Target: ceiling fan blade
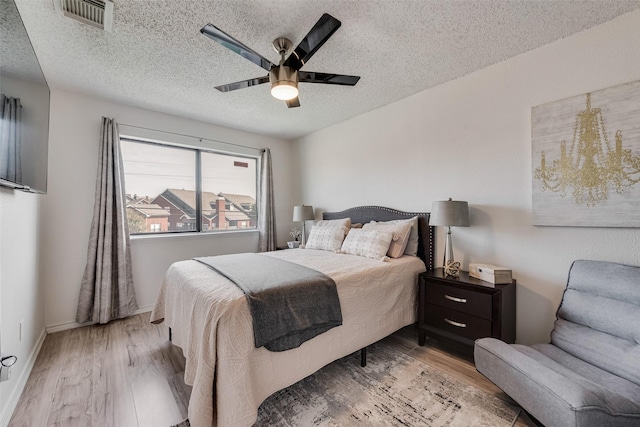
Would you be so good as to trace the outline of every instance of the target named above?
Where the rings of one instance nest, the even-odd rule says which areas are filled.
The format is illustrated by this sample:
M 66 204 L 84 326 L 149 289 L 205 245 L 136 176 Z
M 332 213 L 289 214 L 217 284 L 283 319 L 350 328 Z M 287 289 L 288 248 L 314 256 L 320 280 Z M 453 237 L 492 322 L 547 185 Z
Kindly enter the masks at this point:
M 294 68 L 295 70 L 299 70 L 315 53 L 333 34 L 340 26 L 341 22 L 325 12 L 319 20 L 285 61 L 284 65 Z
M 227 92 L 231 91 L 245 88 L 269 82 L 269 76 L 263 76 L 265 77 L 260 77 L 246 80 L 228 84 L 217 86 L 214 88 L 222 92 Z
M 201 33 L 222 45 L 268 71 L 270 71 L 275 65 L 265 58 L 245 45 L 211 24 L 207 24 L 201 29 Z
M 345 75 L 325 73 L 311 72 L 299 71 L 299 82 L 318 83 L 340 85 L 344 85 L 353 86 L 359 81 L 360 77 L 356 76 Z
M 301 107 L 300 106 L 299 98 L 297 97 L 290 100 L 286 101 L 287 106 L 289 108 Z

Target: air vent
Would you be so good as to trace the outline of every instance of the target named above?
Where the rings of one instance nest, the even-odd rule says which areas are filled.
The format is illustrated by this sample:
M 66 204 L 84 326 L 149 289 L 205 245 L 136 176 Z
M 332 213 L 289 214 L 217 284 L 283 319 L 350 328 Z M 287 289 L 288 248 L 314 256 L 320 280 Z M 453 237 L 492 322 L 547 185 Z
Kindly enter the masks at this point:
M 91 25 L 110 32 L 112 28 L 114 3 L 108 0 L 54 0 L 55 8 L 66 16 L 83 23 Z

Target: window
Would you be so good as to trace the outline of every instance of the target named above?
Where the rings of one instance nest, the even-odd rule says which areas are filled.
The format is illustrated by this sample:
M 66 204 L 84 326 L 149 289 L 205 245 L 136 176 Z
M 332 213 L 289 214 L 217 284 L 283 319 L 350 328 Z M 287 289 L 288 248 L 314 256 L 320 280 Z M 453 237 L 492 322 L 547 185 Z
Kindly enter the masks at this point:
M 257 184 L 257 158 L 224 154 L 203 149 L 156 143 L 122 137 L 121 145 L 125 177 L 125 189 L 127 196 L 127 215 L 130 235 L 163 232 L 184 232 L 205 231 L 212 232 L 226 230 L 256 228 L 257 224 L 256 190 Z

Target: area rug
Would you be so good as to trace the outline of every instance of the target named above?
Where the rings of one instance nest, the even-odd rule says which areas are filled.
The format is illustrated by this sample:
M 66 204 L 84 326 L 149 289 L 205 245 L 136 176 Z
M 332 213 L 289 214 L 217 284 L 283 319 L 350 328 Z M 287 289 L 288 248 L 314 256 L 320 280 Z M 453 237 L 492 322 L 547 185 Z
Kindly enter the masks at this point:
M 405 354 L 383 341 L 369 347 L 366 367 L 360 368 L 359 353 L 355 353 L 328 365 L 319 371 L 295 384 L 270 396 L 259 408 L 258 419 L 253 427 L 348 426 L 376 426 L 483 427 L 511 427 L 517 419 L 520 409 L 494 396 L 454 378 L 448 374 Z M 181 427 L 190 425 L 185 423 Z

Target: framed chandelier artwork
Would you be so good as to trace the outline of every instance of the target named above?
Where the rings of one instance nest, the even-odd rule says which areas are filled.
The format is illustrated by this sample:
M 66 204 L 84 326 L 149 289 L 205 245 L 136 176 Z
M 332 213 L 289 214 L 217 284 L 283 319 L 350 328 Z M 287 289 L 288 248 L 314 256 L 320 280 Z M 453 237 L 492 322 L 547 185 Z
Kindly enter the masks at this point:
M 532 142 L 533 224 L 551 226 L 618 227 L 640 227 L 640 80 L 554 102 L 532 108 Z

